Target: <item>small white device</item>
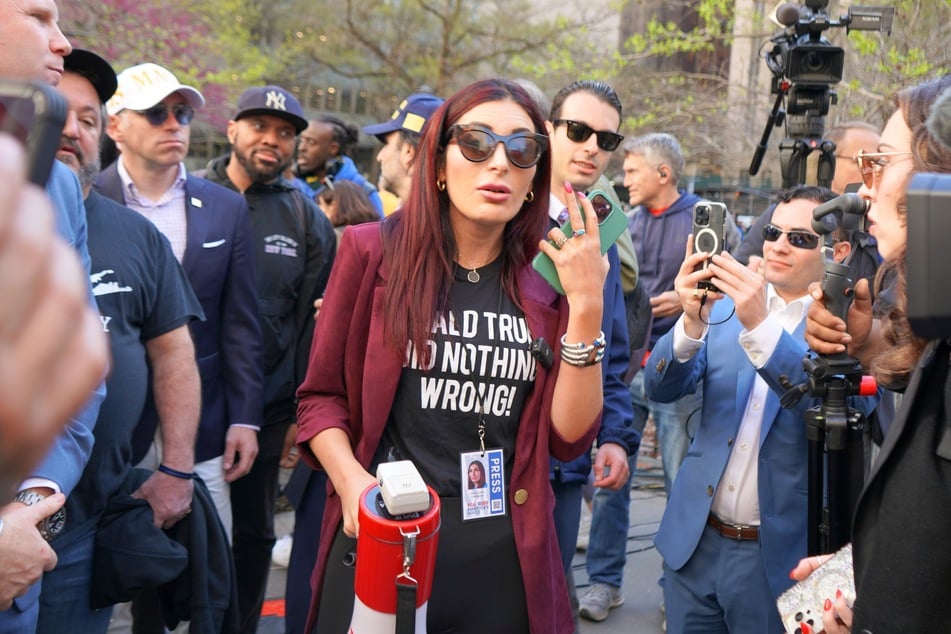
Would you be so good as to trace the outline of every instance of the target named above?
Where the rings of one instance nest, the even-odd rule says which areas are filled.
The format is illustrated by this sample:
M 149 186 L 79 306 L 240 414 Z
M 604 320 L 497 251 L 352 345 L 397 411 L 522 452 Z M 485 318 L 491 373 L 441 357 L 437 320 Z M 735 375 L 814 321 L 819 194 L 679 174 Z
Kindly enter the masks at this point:
M 430 503 L 429 491 L 421 476 L 413 463 L 407 459 L 402 461 L 386 462 L 378 464 L 376 475 L 380 491 L 387 511 L 394 516 L 423 512 L 429 509 Z

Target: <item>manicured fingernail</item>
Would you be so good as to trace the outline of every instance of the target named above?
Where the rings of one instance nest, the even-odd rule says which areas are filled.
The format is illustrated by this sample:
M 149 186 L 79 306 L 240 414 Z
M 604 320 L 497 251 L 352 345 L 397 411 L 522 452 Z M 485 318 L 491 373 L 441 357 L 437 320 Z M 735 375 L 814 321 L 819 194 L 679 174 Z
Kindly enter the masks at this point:
M 836 594 L 836 599 L 840 599 L 842 597 L 842 593 L 841 589 L 837 589 Z
M 812 631 L 808 624 L 804 622 L 803 621 L 800 625 L 800 629 L 802 634 L 812 634 Z
M 578 192 L 578 196 L 582 198 L 587 199 L 585 192 Z
M 832 609 L 832 604 L 831 600 L 827 598 L 824 603 L 824 611 L 828 611 Z
M 565 191 L 570 194 L 574 191 L 570 182 L 566 181 L 565 182 Z

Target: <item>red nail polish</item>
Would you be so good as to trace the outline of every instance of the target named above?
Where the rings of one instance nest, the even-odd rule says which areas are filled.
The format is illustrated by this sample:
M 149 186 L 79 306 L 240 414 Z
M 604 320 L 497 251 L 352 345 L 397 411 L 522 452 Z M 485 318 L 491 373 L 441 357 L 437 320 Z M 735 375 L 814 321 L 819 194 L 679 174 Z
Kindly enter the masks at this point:
M 570 182 L 566 181 L 565 182 L 565 189 L 566 193 L 570 194 L 574 191 Z
M 824 603 L 824 611 L 830 611 L 832 607 L 832 603 L 830 599 L 826 599 Z
M 812 634 L 812 631 L 808 624 L 804 622 L 800 623 L 800 629 L 802 634 Z
M 837 600 L 843 597 L 841 589 L 837 589 L 836 594 L 836 598 Z

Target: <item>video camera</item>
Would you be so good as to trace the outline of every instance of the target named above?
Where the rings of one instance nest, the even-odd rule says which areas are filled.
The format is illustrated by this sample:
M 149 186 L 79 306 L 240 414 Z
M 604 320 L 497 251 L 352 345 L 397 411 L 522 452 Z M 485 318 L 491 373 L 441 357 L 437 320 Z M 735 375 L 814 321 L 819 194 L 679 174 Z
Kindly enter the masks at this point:
M 786 125 L 787 138 L 779 145 L 784 189 L 806 182 L 806 159 L 813 150 L 821 152 L 817 168 L 817 185 L 828 187 L 834 174 L 834 143 L 822 140 L 830 105 L 837 103 L 837 94 L 830 88 L 842 80 L 845 54 L 842 48 L 831 44 L 822 34 L 830 28 L 877 31 L 890 35 L 895 11 L 894 7 L 849 7 L 847 15 L 835 20 L 825 11 L 829 0 L 805 0 L 802 6 L 785 2 L 777 7 L 774 17 L 785 28 L 770 40 L 771 48 L 763 55 L 772 74 L 771 93 L 777 95 L 762 138 L 755 152 L 749 170 L 751 176 L 758 172 L 765 154 L 769 137 L 774 125 Z M 782 109 L 784 99 L 787 107 Z
M 951 298 L 947 291 L 947 272 L 951 266 L 951 251 L 947 248 L 946 237 L 951 225 L 951 173 L 919 173 L 912 178 L 907 189 L 907 232 L 906 265 L 908 316 L 912 329 L 919 338 L 936 339 L 951 337 Z M 947 88 L 933 106 L 928 122 L 929 133 L 946 148 L 951 149 L 951 88 Z

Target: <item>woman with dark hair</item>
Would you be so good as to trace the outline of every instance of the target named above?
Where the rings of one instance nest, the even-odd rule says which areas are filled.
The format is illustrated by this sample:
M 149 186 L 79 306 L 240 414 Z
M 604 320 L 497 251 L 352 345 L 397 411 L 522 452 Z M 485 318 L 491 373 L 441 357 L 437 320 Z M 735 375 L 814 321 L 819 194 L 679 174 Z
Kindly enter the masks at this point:
M 827 598 L 821 623 L 829 634 L 853 631 L 874 634 L 893 632 L 947 632 L 951 618 L 948 589 L 951 576 L 951 451 L 951 421 L 948 411 L 950 339 L 927 341 L 916 336 L 908 322 L 905 259 L 908 246 L 907 186 L 913 175 L 920 172 L 951 173 L 951 149 L 929 131 L 926 121 L 937 98 L 951 89 L 951 76 L 947 76 L 899 92 L 896 110 L 884 128 L 878 152 L 857 157 L 865 183 L 858 193 L 870 202 L 868 220 L 884 262 L 876 278 L 875 313 L 866 281 L 857 283 L 854 303 L 849 312 L 847 325 L 817 301 L 808 314 L 807 339 L 814 351 L 827 355 L 848 351 L 885 386 L 906 391 L 858 503 L 853 524 L 853 553 L 856 593 L 853 607 L 845 596 Z M 792 574 L 802 580 L 828 558 L 823 556 L 803 559 Z M 888 303 L 885 311 L 877 308 L 882 301 Z M 804 634 L 819 628 L 803 627 Z M 821 301 L 821 290 L 813 294 Z
M 469 464 L 468 471 L 468 489 L 479 489 L 487 486 L 485 468 L 482 462 L 478 460 L 474 460 Z
M 377 222 L 380 218 L 363 187 L 351 181 L 340 181 L 322 190 L 318 196 L 318 200 L 321 209 L 334 227 L 337 235 L 338 246 L 345 227 L 370 222 Z
M 596 433 L 602 406 L 602 288 L 607 272 L 594 211 L 585 197 L 570 195 L 571 239 L 555 228 L 539 243 L 546 230 L 550 175 L 543 114 L 519 85 L 495 78 L 470 85 L 450 98 L 429 118 L 420 143 L 411 191 L 402 209 L 378 224 L 350 228 L 342 240 L 318 322 L 307 376 L 299 391 L 298 438 L 305 461 L 327 472 L 333 488 L 324 515 L 309 626 L 333 634 L 347 631 L 353 597 L 353 570 L 341 564 L 358 534 L 359 495 L 376 481 L 371 474 L 380 461 L 410 459 L 441 498 L 442 514 L 433 591 L 428 606 L 428 632 L 561 634 L 574 630 L 552 519 L 553 497 L 548 481 L 548 456 L 570 460 L 589 447 Z M 498 485 L 500 497 L 489 516 L 472 522 L 462 502 L 466 461 L 483 454 L 497 459 L 489 494 Z M 539 249 L 553 260 L 566 293 L 559 296 L 530 266 Z M 530 353 L 539 346 L 554 349 L 553 358 Z

